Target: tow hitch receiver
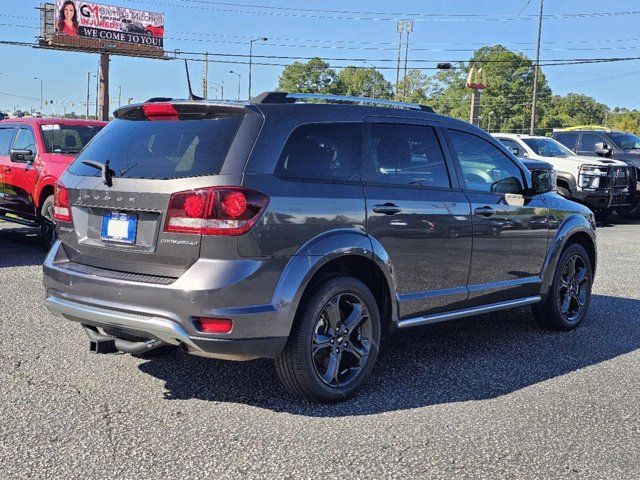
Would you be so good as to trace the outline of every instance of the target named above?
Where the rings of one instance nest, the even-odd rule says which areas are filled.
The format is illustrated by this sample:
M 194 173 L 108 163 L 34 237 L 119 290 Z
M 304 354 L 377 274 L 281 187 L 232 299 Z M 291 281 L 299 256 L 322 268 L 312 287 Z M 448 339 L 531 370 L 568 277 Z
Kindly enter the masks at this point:
M 90 352 L 97 354 L 105 354 L 114 353 L 117 351 L 114 338 L 106 337 L 108 338 L 100 338 L 90 339 Z
M 82 324 L 82 326 L 90 341 L 90 352 L 97 354 L 107 354 L 120 352 L 132 354 L 141 354 L 164 345 L 166 343 L 159 340 L 152 339 L 144 341 L 134 342 L 112 337 L 107 335 L 101 334 L 96 327 Z

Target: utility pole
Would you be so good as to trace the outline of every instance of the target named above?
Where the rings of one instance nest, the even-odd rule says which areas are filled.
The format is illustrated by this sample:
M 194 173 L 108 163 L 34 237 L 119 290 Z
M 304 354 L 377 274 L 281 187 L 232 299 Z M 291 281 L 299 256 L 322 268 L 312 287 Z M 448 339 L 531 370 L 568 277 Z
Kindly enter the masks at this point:
M 248 89 L 248 98 L 251 99 L 252 81 L 252 53 L 253 43 L 259 41 L 265 42 L 269 39 L 265 37 L 260 37 L 262 38 L 252 39 L 250 40 L 249 61 L 249 66 Z
M 536 108 L 537 98 L 538 80 L 539 70 L 540 54 L 541 36 L 541 32 L 543 16 L 543 10 L 544 0 L 540 0 L 540 9 L 538 27 L 538 29 L 536 59 L 534 75 L 534 83 L 533 90 L 532 107 L 531 118 L 530 131 L 530 135 L 534 135 L 535 131 L 536 117 Z
M 204 64 L 203 87 L 203 98 L 207 100 L 208 86 L 208 52 L 205 52 L 204 57 L 205 57 Z
M 94 72 L 89 71 L 87 74 L 87 86 L 86 107 L 86 119 L 89 119 L 89 115 L 90 95 L 90 84 L 91 76 Z
M 109 109 L 110 105 L 109 98 L 109 60 L 110 62 L 109 54 L 105 53 L 101 53 L 100 56 L 99 82 L 99 119 L 103 121 L 109 121 Z

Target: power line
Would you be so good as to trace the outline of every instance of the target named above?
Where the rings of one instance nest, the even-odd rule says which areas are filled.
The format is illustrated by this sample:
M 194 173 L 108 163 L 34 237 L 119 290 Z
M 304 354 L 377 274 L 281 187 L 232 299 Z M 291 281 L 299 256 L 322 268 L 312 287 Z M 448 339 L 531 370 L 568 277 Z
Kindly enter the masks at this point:
M 406 13 L 381 13 L 388 16 L 372 16 L 357 13 L 337 14 L 326 13 L 310 9 L 311 13 L 301 9 L 290 7 L 278 7 L 284 10 L 266 10 L 264 6 L 244 6 L 240 4 L 214 6 L 203 6 L 207 5 L 218 5 L 223 2 L 207 2 L 203 0 L 177 0 L 183 3 L 187 3 L 180 8 L 186 8 L 227 13 L 303 18 L 330 20 L 368 21 L 395 21 Z M 493 21 L 497 22 L 519 20 L 530 20 L 538 16 L 522 16 L 517 19 L 511 16 L 482 16 L 470 17 L 470 14 L 428 14 L 424 13 L 422 17 L 414 17 L 414 21 L 425 22 L 478 22 Z M 588 18 L 636 15 L 640 14 L 640 11 L 624 11 L 620 12 L 605 12 L 558 14 L 548 14 L 544 18 L 553 19 Z M 176 7 L 175 3 L 145 0 L 129 0 L 130 2 L 148 5 L 155 5 L 167 7 Z M 247 10 L 247 8 L 258 8 L 264 10 Z M 189 2 L 198 4 L 193 6 Z

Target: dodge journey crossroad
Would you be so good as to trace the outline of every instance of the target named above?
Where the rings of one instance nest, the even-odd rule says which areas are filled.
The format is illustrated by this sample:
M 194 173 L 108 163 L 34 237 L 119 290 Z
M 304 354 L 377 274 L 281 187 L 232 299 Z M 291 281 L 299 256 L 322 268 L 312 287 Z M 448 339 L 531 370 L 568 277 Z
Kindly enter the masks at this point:
M 508 149 L 479 128 L 437 114 L 425 106 L 361 98 L 268 92 L 246 102 L 157 99 L 116 110 L 114 119 L 95 137 L 70 166 L 57 185 L 54 210 L 59 236 L 43 264 L 47 307 L 52 313 L 83 326 L 94 353 L 128 352 L 138 355 L 163 345 L 174 345 L 191 354 L 230 360 L 274 358 L 281 381 L 290 393 L 317 402 L 335 402 L 351 397 L 371 375 L 382 337 L 401 329 L 528 305 L 545 328 L 572 330 L 586 317 L 596 265 L 595 224 L 591 210 L 556 194 L 552 170 L 529 171 Z

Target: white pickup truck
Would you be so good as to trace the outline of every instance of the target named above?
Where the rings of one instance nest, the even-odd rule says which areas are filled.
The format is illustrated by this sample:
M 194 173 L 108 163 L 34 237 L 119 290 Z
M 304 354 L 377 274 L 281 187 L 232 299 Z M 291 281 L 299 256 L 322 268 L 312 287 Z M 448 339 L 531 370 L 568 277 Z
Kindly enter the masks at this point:
M 491 134 L 510 150 L 517 157 L 544 161 L 553 165 L 557 175 L 557 186 L 558 192 L 565 197 L 590 207 L 599 219 L 605 219 L 610 215 L 615 207 L 629 205 L 634 194 L 631 169 L 625 162 L 606 158 L 597 158 L 577 155 L 554 139 L 548 137 L 506 133 L 496 133 Z

